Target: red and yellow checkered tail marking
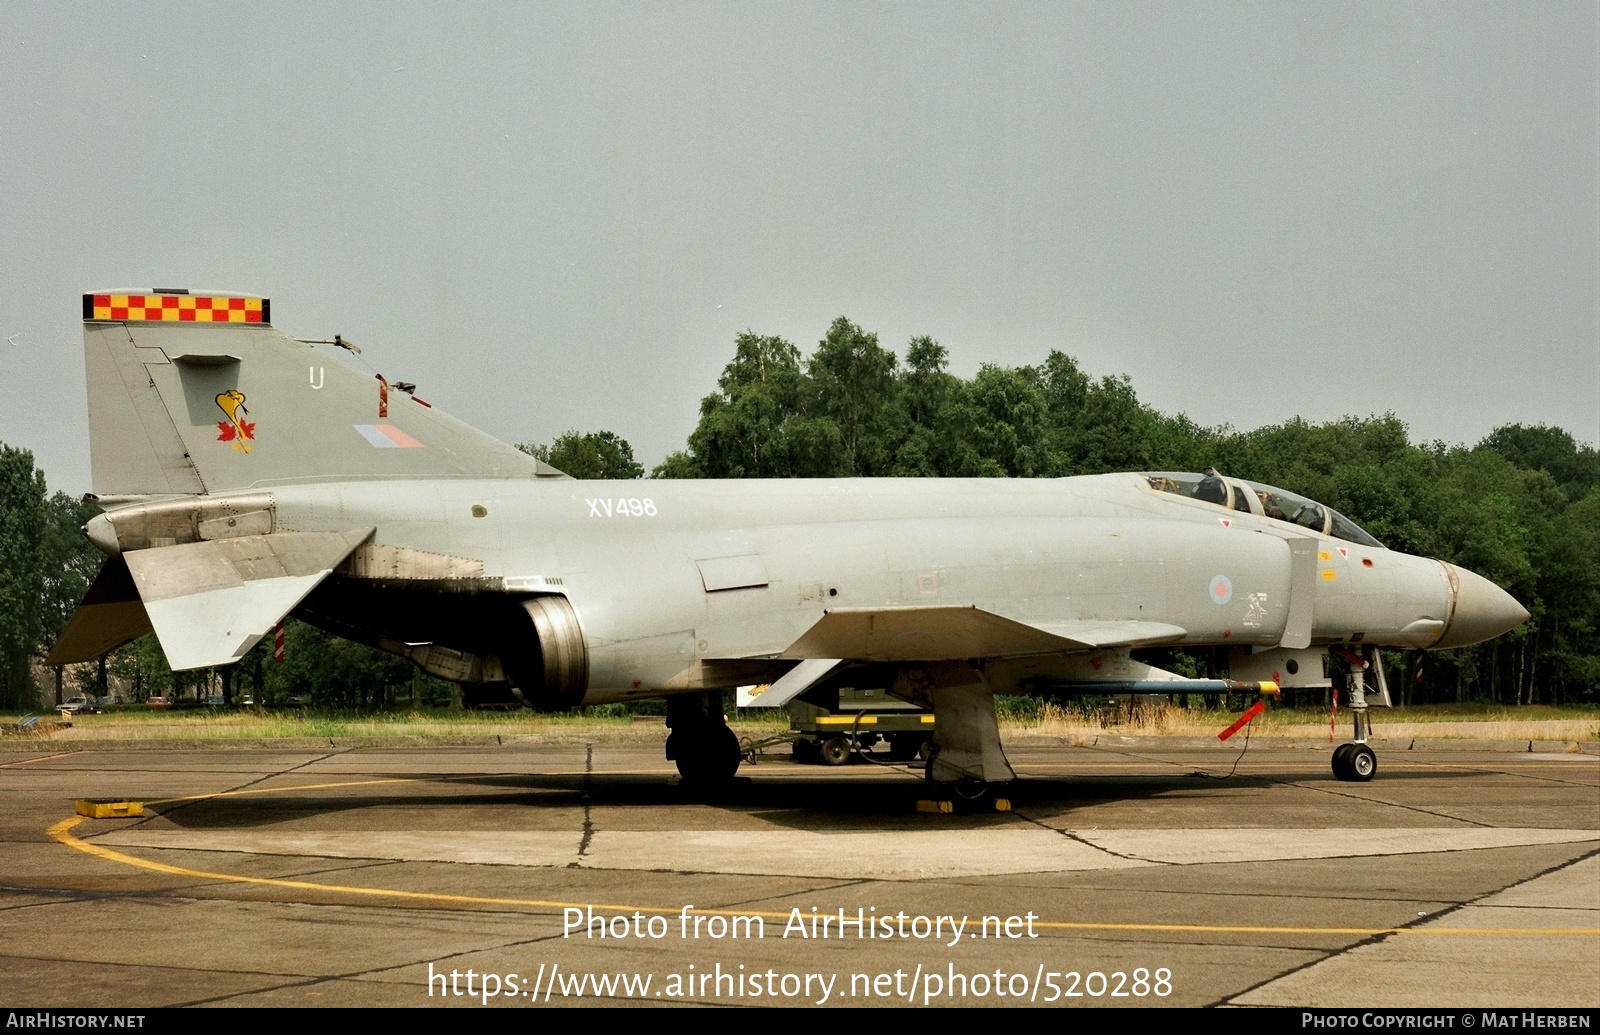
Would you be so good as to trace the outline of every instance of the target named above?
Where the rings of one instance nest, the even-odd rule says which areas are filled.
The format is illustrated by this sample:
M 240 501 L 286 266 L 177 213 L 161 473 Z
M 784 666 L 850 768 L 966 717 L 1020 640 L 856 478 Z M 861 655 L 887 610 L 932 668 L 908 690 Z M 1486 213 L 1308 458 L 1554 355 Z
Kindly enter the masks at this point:
M 270 303 L 269 299 L 252 297 L 164 294 L 85 294 L 83 298 L 83 319 L 98 321 L 139 321 L 270 324 Z

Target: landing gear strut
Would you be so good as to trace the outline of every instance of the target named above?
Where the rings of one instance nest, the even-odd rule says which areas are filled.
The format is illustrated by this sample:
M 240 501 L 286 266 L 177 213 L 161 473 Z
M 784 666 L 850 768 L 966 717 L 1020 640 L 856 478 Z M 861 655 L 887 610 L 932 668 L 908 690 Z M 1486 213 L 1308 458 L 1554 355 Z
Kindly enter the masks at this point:
M 671 731 L 666 742 L 666 758 L 674 761 L 683 780 L 705 785 L 725 783 L 733 778 L 742 759 L 742 753 L 737 737 L 726 724 L 722 709 L 722 692 L 713 692 L 677 695 L 667 698 L 667 725 Z
M 1377 761 L 1375 753 L 1367 744 L 1369 732 L 1367 690 L 1367 673 L 1371 671 L 1375 680 L 1374 690 L 1379 704 L 1387 706 L 1389 702 L 1387 685 L 1377 647 L 1367 647 L 1362 655 L 1336 647 L 1336 651 L 1350 664 L 1347 687 L 1348 706 L 1352 716 L 1353 742 L 1340 745 L 1333 753 L 1331 767 L 1336 779 L 1348 782 L 1367 782 L 1377 774 Z
M 896 676 L 894 695 L 932 708 L 935 714 L 935 732 L 925 776 L 931 793 L 952 803 L 958 800 L 976 806 L 996 801 L 995 792 L 1016 779 L 999 741 L 993 694 L 981 671 L 963 662 L 934 662 L 902 668 Z

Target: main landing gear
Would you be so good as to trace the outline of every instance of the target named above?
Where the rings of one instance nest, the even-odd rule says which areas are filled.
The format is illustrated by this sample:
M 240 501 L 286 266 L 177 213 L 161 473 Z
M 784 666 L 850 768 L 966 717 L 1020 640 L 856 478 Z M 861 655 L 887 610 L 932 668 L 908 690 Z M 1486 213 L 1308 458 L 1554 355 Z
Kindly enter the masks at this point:
M 925 773 L 932 801 L 919 803 L 919 810 L 930 805 L 929 811 L 1009 809 L 1009 801 L 997 794 L 1016 778 L 1003 751 L 998 732 L 993 693 L 981 671 L 963 662 L 934 662 L 902 668 L 896 677 L 893 695 L 931 707 L 935 714 L 935 738 Z
M 677 695 L 667 698 L 667 725 L 670 731 L 666 744 L 666 758 L 674 761 L 683 780 L 703 786 L 725 784 L 732 780 L 742 759 L 742 752 L 737 737 L 727 725 L 722 710 L 723 697 L 720 691 Z
M 1369 705 L 1367 679 L 1370 672 L 1374 679 L 1372 691 L 1380 706 L 1388 706 L 1390 702 L 1386 681 L 1377 648 L 1368 646 L 1361 654 L 1335 646 L 1334 650 L 1350 665 L 1347 687 L 1348 706 L 1352 716 L 1353 742 L 1340 745 L 1333 753 L 1331 763 L 1332 772 L 1338 780 L 1349 782 L 1368 782 L 1375 776 L 1378 768 L 1376 754 L 1367 743 L 1370 728 L 1367 713 Z

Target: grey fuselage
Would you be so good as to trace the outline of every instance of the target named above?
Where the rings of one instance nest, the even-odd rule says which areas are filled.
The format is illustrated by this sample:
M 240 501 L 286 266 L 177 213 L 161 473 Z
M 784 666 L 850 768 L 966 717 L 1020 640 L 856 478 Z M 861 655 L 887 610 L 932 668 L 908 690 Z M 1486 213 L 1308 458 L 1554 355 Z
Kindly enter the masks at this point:
M 1317 555 L 1311 642 L 1350 642 L 1418 648 L 1449 645 L 1460 571 L 1438 561 L 1348 542 L 1263 517 L 1157 491 L 1138 473 L 1050 479 L 887 479 L 723 481 L 596 481 L 541 479 L 363 481 L 271 486 L 281 527 L 309 531 L 374 526 L 376 543 L 481 561 L 484 580 L 509 592 L 559 593 L 571 601 L 589 651 L 587 704 L 660 694 L 698 660 L 778 657 L 831 608 L 975 607 L 1030 625 L 1092 620 L 1164 623 L 1184 630 L 1175 645 L 1277 646 L 1283 639 L 1291 598 L 1291 538 L 1314 541 Z M 1002 682 L 1049 671 L 1049 658 L 992 670 Z

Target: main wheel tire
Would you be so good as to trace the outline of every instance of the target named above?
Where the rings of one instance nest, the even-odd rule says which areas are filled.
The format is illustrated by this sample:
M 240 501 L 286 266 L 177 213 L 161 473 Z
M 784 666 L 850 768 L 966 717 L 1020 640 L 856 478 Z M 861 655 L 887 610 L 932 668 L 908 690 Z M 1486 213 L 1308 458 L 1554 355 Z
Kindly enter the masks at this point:
M 1352 750 L 1348 756 L 1348 764 L 1352 774 L 1351 779 L 1358 782 L 1366 782 L 1371 780 L 1377 772 L 1377 761 L 1375 753 L 1366 744 L 1352 745 Z
M 1356 777 L 1349 758 L 1356 745 L 1348 743 L 1340 745 L 1334 750 L 1331 761 L 1332 772 L 1339 781 L 1354 781 Z
M 848 738 L 841 736 L 833 736 L 822 742 L 821 747 L 821 757 L 823 762 L 832 766 L 844 765 L 850 761 L 854 753 L 853 746 Z
M 950 786 L 953 793 L 965 801 L 971 803 L 979 803 L 986 802 L 992 798 L 994 791 L 993 785 L 986 781 L 971 777 L 967 777 Z
M 683 779 L 699 783 L 721 783 L 730 780 L 738 769 L 742 756 L 737 736 L 727 726 L 714 726 L 698 729 L 674 730 L 676 765 Z
M 983 812 L 992 802 L 999 785 L 973 777 L 965 776 L 955 781 L 927 781 L 927 793 L 955 805 L 958 810 L 967 811 L 975 809 Z

